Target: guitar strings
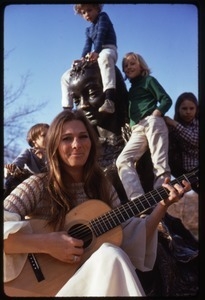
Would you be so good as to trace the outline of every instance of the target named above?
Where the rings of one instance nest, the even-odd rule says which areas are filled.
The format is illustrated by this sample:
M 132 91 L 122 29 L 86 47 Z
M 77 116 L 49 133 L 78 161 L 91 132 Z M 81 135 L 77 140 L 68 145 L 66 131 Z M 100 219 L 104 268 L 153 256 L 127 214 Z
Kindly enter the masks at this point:
M 86 238 L 90 237 L 92 231 L 97 236 L 98 236 L 119 225 L 131 217 L 136 215 L 145 211 L 149 208 L 155 205 L 159 201 L 164 199 L 169 193 L 163 186 L 149 192 L 144 195 L 140 196 L 135 199 L 124 204 L 96 218 L 91 220 L 87 223 L 81 224 L 76 228 L 71 229 L 72 233 L 70 234 L 81 236 L 83 240 Z M 193 174 L 196 175 L 196 170 L 187 174 L 183 175 L 169 183 L 173 185 L 176 183 L 180 184 L 183 179 L 185 179 L 191 183 L 195 183 L 196 179 L 192 178 Z M 138 208 L 141 206 L 142 210 Z
M 160 188 L 151 192 L 149 192 L 143 196 L 141 196 L 135 200 L 131 202 L 126 203 L 126 204 L 116 208 L 116 209 L 110 211 L 99 217 L 88 222 L 87 225 L 91 225 L 91 227 L 97 236 L 107 231 L 106 228 L 111 229 L 116 226 L 117 226 L 130 217 L 130 214 L 128 214 L 128 210 L 131 210 L 132 213 L 131 216 L 135 215 L 135 214 L 130 206 L 137 205 L 141 204 L 145 211 L 153 205 L 157 203 L 155 199 L 153 199 L 153 197 L 160 196 L 159 200 L 164 198 L 162 197 L 161 199 L 161 193 L 167 191 L 162 187 L 160 187 Z M 78 227 L 76 232 L 74 229 L 73 233 L 79 232 L 77 233 L 84 232 L 86 224 L 82 224 L 84 225 Z M 149 205 L 147 209 L 143 204 L 143 202 L 147 204 L 147 199 L 154 200 L 154 203 Z M 173 181 L 172 180 L 172 184 L 179 182 L 180 178 Z M 115 223 L 111 226 L 110 227 L 111 222 L 112 221 Z M 146 202 L 142 200 L 142 202 L 140 198 L 145 199 L 146 201 Z M 86 235 L 88 235 L 88 231 L 90 232 L 91 228 L 89 231 L 87 228 L 87 232 Z M 108 215 L 112 218 L 109 221 Z M 190 177 L 190 173 L 185 176 Z M 116 223 L 115 219 L 117 218 L 117 221 L 121 221 Z M 184 175 L 183 177 L 182 175 L 181 180 L 184 179 Z M 139 212 L 143 212 L 138 210 L 136 213 Z M 99 227 L 103 228 L 102 229 L 101 231 Z M 124 214 L 122 210 L 122 208 L 124 210 Z M 105 227 L 102 227 L 104 223 Z M 165 197 L 168 194 L 166 193 Z M 95 232 L 96 230 L 97 228 L 97 232 Z M 126 216 L 127 214 L 128 218 Z M 119 218 L 122 217 L 124 218 Z

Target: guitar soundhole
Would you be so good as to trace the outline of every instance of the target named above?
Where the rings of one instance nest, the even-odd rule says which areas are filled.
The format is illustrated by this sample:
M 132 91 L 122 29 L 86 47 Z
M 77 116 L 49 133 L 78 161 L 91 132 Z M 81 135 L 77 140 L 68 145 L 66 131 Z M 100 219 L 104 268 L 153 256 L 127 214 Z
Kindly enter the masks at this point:
M 89 246 L 91 244 L 92 240 L 93 237 L 92 232 L 88 226 L 81 224 L 75 224 L 68 230 L 68 234 L 73 237 L 77 239 L 80 239 L 84 241 L 84 245 L 83 248 L 85 248 Z

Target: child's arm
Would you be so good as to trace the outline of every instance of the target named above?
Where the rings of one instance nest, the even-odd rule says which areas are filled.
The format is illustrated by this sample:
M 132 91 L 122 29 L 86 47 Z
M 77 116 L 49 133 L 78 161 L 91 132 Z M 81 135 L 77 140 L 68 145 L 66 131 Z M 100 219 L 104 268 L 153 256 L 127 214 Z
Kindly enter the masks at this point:
M 89 28 L 87 28 L 86 31 L 85 36 L 86 34 L 86 39 L 85 43 L 81 56 L 83 58 L 85 58 L 86 55 L 91 52 L 93 42 L 91 38 L 89 36 Z
M 168 123 L 166 124 L 172 128 L 172 129 L 176 134 L 176 139 L 180 141 L 183 145 L 184 142 L 186 142 L 190 144 L 190 146 L 198 147 L 199 141 L 199 132 L 198 121 L 195 126 L 189 127 L 184 127 L 183 125 L 167 116 L 165 116 L 165 122 Z
M 29 149 L 27 149 L 23 151 L 16 157 L 16 159 L 11 163 L 14 164 L 20 168 L 24 168 L 25 164 L 27 164 L 30 159 L 30 153 Z
M 106 38 L 106 37 L 108 34 L 108 30 L 113 30 L 112 25 L 108 16 L 106 13 L 102 13 L 99 15 L 98 24 L 98 29 L 96 38 L 94 42 L 94 51 L 92 52 L 95 52 L 99 54 L 102 50 L 102 46 L 107 43 Z M 113 33 L 114 35 L 114 32 Z
M 165 90 L 157 80 L 153 77 L 151 77 L 149 83 L 148 88 L 150 92 L 159 103 L 159 105 L 157 108 L 153 113 L 154 114 L 159 116 L 159 111 L 161 114 L 161 116 L 165 115 L 165 114 L 170 108 L 172 104 L 172 100 Z

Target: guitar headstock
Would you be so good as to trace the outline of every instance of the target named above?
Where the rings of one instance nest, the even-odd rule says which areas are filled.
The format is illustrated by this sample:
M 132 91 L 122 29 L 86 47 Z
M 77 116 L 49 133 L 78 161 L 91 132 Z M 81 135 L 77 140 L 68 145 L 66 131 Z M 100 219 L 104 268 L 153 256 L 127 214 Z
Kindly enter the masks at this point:
M 185 180 L 191 184 L 191 186 L 192 190 L 194 186 L 198 188 L 199 186 L 199 170 L 200 169 L 196 168 L 191 171 L 187 173 L 183 174 L 177 178 L 175 178 L 172 182 L 171 180 L 171 184 L 173 184 L 177 183 L 182 184 L 182 181 Z
M 199 171 L 198 167 L 196 168 L 195 168 L 191 171 L 190 172 L 183 175 L 185 180 L 187 180 L 191 185 L 191 186 L 195 185 L 195 186 L 199 187 Z

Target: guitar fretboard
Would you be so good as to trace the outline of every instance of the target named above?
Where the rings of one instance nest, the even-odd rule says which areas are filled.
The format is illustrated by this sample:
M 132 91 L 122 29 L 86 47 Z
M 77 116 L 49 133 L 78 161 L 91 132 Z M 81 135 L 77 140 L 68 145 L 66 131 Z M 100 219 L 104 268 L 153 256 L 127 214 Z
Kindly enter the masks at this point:
M 167 198 L 169 194 L 169 191 L 163 187 L 158 187 L 160 188 L 155 189 L 128 202 L 112 210 L 93 220 L 91 220 L 89 224 L 92 230 L 97 237 L 110 230 L 121 224 L 132 217 L 137 216 L 143 212 L 156 205 L 160 201 Z M 177 183 L 181 184 L 183 180 L 190 182 L 190 184 L 194 183 L 199 178 L 196 178 L 196 173 L 194 170 L 193 172 L 183 175 L 176 179 L 170 182 L 171 186 Z

